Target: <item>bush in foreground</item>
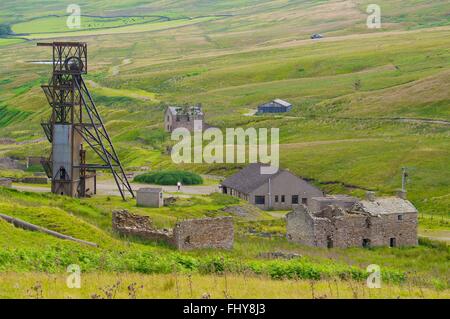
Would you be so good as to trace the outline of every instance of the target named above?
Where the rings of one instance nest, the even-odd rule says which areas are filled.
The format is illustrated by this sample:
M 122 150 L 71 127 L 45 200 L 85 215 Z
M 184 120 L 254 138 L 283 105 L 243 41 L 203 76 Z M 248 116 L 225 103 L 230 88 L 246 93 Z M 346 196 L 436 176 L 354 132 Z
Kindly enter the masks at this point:
M 201 176 L 191 172 L 179 171 L 162 171 L 156 172 L 148 173 L 136 176 L 134 179 L 135 182 L 151 184 L 162 185 L 177 185 L 178 182 L 180 182 L 184 185 L 196 185 L 203 184 L 203 180 Z

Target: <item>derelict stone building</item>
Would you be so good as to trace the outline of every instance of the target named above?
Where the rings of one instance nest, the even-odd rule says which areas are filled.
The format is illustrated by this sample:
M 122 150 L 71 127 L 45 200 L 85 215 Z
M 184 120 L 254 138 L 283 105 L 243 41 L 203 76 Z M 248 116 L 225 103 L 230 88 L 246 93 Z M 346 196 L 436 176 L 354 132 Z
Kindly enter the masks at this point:
M 112 229 L 120 235 L 138 237 L 145 240 L 164 242 L 179 250 L 208 249 L 232 249 L 234 241 L 234 226 L 232 217 L 225 216 L 214 218 L 191 219 L 177 222 L 173 229 L 156 229 L 153 224 L 152 220 L 147 216 L 143 216 L 132 214 L 125 210 L 120 211 L 114 211 L 112 215 Z
M 205 128 L 198 124 L 203 123 L 204 115 L 201 105 L 189 107 L 169 107 L 166 109 L 164 121 L 165 130 L 168 132 L 172 132 L 178 128 L 185 128 L 192 132 L 197 131 L 201 131 Z
M 418 213 L 415 207 L 407 200 L 397 197 L 375 198 L 359 201 L 347 196 L 339 196 L 335 197 L 314 198 L 309 206 L 300 206 L 287 215 L 287 237 L 290 241 L 310 246 L 325 247 L 339 247 L 344 248 L 348 247 L 403 246 L 414 246 L 418 244 L 417 230 L 418 222 Z

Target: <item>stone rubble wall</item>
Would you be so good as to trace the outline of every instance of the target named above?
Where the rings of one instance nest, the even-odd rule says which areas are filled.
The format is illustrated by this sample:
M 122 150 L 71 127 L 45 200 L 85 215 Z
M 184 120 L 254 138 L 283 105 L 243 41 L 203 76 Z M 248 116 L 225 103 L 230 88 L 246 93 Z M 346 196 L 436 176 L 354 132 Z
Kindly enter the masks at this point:
M 125 210 L 115 211 L 114 210 L 112 220 L 112 227 L 114 231 L 122 235 L 127 236 L 133 236 L 141 238 L 147 240 L 168 242 L 166 243 L 172 244 L 173 238 L 173 233 L 169 230 L 161 230 L 155 229 L 150 218 L 151 217 L 132 214 Z
M 296 211 L 291 212 L 286 215 L 287 225 L 286 223 L 287 231 L 287 239 L 292 242 L 299 243 L 309 246 L 316 246 L 315 242 L 314 229 L 315 228 L 314 221 L 308 213 L 305 207 L 301 205 Z
M 336 212 L 332 215 L 329 211 L 319 213 L 319 217 L 312 213 L 308 209 L 304 208 L 292 212 L 287 215 L 287 237 L 289 241 L 309 246 L 328 247 L 331 241 L 333 247 L 347 248 L 348 247 L 362 247 L 364 239 L 369 240 L 372 247 L 381 246 L 390 246 L 390 238 L 395 238 L 396 246 L 416 246 L 418 242 L 417 227 L 418 213 L 389 214 L 374 216 L 369 214 L 346 212 L 343 215 L 339 208 L 335 207 Z M 402 219 L 397 218 L 402 214 Z
M 4 157 L 6 158 L 0 158 L 0 166 L 1 168 L 10 169 L 22 169 L 22 170 L 26 168 L 26 166 L 18 161 L 18 160 L 8 157 Z
M 12 185 L 12 180 L 8 178 L 0 178 L 0 187 L 5 187 L 10 188 Z
M 181 250 L 202 249 L 206 248 L 229 249 L 233 249 L 234 235 L 234 226 L 232 217 L 221 217 L 217 218 L 196 219 L 188 220 L 177 223 L 174 229 L 174 236 L 176 247 Z
M 175 247 L 180 250 L 185 250 L 211 248 L 222 249 L 232 249 L 234 240 L 234 231 L 233 218 L 227 217 L 196 219 L 188 220 L 177 223 L 174 230 L 161 230 L 154 228 L 153 224 L 150 217 L 132 214 L 125 210 L 113 211 L 112 223 L 112 227 L 114 231 L 122 235 L 129 236 L 135 236 L 146 240 L 161 241 L 165 242 Z
M 46 177 L 26 177 L 19 180 L 23 183 L 34 184 L 47 184 L 48 182 L 48 178 Z
M 134 229 L 143 231 L 150 230 L 148 231 L 154 230 L 153 224 L 150 218 L 151 217 L 132 214 L 125 210 L 118 211 L 114 211 L 112 215 L 112 220 L 113 230 L 127 229 Z

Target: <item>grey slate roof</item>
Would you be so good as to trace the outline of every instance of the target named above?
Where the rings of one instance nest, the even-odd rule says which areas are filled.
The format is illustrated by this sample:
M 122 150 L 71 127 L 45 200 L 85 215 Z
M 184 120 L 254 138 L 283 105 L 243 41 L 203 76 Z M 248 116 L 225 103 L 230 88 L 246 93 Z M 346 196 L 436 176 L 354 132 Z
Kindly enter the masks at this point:
M 372 215 L 390 214 L 409 213 L 417 213 L 417 210 L 413 204 L 407 200 L 402 199 L 397 197 L 386 197 L 384 198 L 378 198 L 374 201 L 370 201 L 366 200 L 360 201 L 359 204 L 362 210 Z
M 345 201 L 352 201 L 357 202 L 357 199 L 354 197 L 347 195 L 341 195 L 337 194 L 339 195 L 330 195 L 319 197 L 312 197 L 312 199 L 321 202 L 327 202 L 332 200 Z
M 261 174 L 260 168 L 263 166 L 269 166 L 258 163 L 253 163 L 244 168 L 235 174 L 229 177 L 222 182 L 222 186 L 228 187 L 238 191 L 244 194 L 248 194 L 262 185 L 270 179 L 284 171 L 280 168 L 277 173 L 273 174 Z

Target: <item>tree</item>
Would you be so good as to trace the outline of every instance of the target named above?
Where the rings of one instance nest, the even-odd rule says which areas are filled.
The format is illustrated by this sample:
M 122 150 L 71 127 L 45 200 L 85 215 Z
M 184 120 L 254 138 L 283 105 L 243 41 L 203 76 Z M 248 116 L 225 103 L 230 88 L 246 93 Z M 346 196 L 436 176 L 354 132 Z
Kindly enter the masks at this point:
M 12 32 L 11 27 L 9 25 L 5 24 L 0 24 L 0 37 L 5 37 L 11 34 Z

